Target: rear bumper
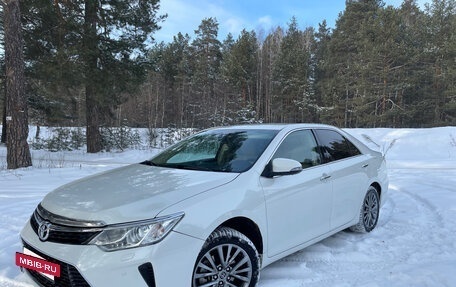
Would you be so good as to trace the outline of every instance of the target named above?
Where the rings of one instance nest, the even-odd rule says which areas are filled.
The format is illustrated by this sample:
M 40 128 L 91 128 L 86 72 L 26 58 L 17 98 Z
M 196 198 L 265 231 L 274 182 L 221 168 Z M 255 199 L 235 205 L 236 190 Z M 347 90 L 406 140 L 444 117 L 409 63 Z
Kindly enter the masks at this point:
M 389 187 L 389 182 L 388 173 L 385 160 L 383 160 L 380 168 L 378 171 L 379 180 L 381 184 L 382 191 L 381 192 L 380 205 L 383 206 L 387 200 L 388 199 Z

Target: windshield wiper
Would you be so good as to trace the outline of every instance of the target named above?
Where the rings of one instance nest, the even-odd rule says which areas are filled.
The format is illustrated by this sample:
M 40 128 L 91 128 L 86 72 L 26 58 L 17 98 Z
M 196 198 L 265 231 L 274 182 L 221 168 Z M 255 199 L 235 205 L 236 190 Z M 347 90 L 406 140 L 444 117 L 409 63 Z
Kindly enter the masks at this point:
M 190 165 L 178 164 L 172 164 L 160 165 L 155 163 L 150 160 L 147 160 L 140 163 L 141 164 L 151 166 L 155 166 L 169 168 L 173 168 L 190 170 L 209 171 L 213 171 L 213 170 L 206 167 Z
M 147 160 L 140 163 L 140 164 L 152 166 L 158 166 L 158 165 L 154 163 L 150 160 Z
M 191 170 L 208 171 L 214 171 L 206 167 L 199 166 L 187 165 L 179 164 L 175 164 L 177 165 L 169 165 L 169 167 L 171 167 L 181 169 Z

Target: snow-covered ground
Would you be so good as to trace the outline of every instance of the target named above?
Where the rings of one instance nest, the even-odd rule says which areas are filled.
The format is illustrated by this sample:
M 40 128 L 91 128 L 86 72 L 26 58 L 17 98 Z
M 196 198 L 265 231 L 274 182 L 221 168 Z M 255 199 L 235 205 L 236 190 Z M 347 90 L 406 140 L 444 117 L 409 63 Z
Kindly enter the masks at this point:
M 382 209 L 378 227 L 370 234 L 358 234 L 344 231 L 305 249 L 267 267 L 261 272 L 260 287 L 282 287 L 323 286 L 334 287 L 363 286 L 374 287 L 433 286 L 456 286 L 456 127 L 427 129 L 352 129 L 347 131 L 365 142 L 364 133 L 370 136 L 381 148 L 368 144 L 375 149 L 385 150 L 394 142 L 387 154 L 390 183 L 388 200 Z M 85 176 L 149 158 L 157 151 L 151 150 L 128 151 L 120 153 L 105 153 L 90 155 L 80 151 L 52 153 L 41 151 L 33 151 L 34 167 L 12 171 L 5 170 L 6 147 L 0 147 L 0 287 L 27 286 L 14 262 L 14 253 L 21 250 L 19 233 L 36 206 L 47 192 L 65 183 Z

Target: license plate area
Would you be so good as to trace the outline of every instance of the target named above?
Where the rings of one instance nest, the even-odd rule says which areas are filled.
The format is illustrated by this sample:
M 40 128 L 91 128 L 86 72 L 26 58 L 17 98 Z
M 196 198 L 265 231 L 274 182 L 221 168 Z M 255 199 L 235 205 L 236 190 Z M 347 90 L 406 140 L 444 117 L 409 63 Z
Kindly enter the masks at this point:
M 16 265 L 27 269 L 35 271 L 42 276 L 43 276 L 52 281 L 54 281 L 56 277 L 60 277 L 60 265 L 55 263 L 50 262 L 45 259 L 32 251 L 24 247 L 23 249 L 23 253 L 16 252 Z

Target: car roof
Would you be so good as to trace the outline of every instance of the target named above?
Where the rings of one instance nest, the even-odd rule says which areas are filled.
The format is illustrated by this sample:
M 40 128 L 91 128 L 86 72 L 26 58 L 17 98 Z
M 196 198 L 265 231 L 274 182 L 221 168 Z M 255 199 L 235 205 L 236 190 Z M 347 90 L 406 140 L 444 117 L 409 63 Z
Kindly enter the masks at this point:
M 292 130 L 302 128 L 330 128 L 334 129 L 335 127 L 333 126 L 321 124 L 309 123 L 295 123 L 291 124 L 250 124 L 230 126 L 224 126 L 212 128 L 213 129 L 233 129 L 256 130 L 260 129 L 267 130 Z

